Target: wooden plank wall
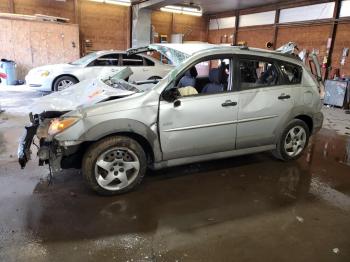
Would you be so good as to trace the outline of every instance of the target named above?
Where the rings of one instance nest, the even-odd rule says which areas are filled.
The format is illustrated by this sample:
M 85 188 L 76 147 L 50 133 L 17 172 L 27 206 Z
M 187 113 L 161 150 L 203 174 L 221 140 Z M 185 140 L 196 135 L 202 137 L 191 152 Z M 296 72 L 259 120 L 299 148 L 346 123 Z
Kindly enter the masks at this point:
M 50 0 L 13 0 L 14 6 L 14 13 L 19 14 L 33 15 L 40 13 L 46 15 L 65 17 L 70 19 L 70 23 L 75 23 L 80 25 L 80 39 L 82 44 L 87 39 L 92 41 L 92 47 L 85 48 L 85 45 L 82 45 L 82 54 L 96 50 L 107 49 L 125 49 L 129 47 L 129 42 L 130 15 L 128 7 L 93 2 L 86 0 L 77 0 L 77 6 L 73 5 L 75 0 L 58 1 Z M 9 0 L 0 0 L 0 12 L 10 12 L 8 4 Z
M 2 28 L 2 32 L 0 35 L 0 58 L 10 59 L 16 61 L 18 68 L 18 75 L 22 80 L 29 70 L 34 67 L 47 64 L 62 63 L 76 60 L 80 56 L 79 45 L 79 30 L 77 25 L 71 24 L 59 24 L 47 22 L 16 20 L 1 18 L 0 21 L 0 27 Z

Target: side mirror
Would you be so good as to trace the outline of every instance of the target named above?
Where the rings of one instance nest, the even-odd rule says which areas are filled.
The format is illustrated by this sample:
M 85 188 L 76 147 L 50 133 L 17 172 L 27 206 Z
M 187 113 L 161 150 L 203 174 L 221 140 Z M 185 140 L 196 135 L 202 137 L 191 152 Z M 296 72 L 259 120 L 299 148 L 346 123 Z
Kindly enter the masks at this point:
M 175 101 L 180 95 L 178 89 L 176 88 L 172 88 L 165 90 L 162 94 L 162 98 L 166 101 L 171 103 Z

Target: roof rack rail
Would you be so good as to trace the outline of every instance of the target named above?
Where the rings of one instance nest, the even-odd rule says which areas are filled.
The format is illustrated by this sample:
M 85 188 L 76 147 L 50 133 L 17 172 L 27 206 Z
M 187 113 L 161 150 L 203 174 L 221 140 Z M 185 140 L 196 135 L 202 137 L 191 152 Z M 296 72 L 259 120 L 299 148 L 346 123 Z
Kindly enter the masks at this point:
M 245 45 L 239 45 L 239 48 L 242 50 L 249 50 L 249 47 Z
M 239 42 L 236 44 L 231 44 L 231 46 L 240 48 L 242 50 L 249 50 L 249 47 L 248 47 L 246 42 Z

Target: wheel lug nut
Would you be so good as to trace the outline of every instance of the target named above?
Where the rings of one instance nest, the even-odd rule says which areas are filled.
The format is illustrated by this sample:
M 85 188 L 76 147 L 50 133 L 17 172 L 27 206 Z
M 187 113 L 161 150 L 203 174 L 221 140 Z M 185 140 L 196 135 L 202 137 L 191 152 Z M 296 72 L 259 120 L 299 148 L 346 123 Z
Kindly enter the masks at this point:
M 119 170 L 120 172 L 124 172 L 124 168 L 120 168 Z
M 118 171 L 114 171 L 114 175 L 118 175 Z
M 111 168 L 110 171 L 114 171 L 114 168 Z

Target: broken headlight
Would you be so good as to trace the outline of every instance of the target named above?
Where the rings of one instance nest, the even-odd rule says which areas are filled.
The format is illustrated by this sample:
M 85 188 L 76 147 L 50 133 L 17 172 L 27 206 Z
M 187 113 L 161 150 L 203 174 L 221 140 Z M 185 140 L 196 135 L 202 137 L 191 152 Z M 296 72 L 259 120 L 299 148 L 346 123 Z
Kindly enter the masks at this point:
M 52 120 L 50 125 L 49 127 L 48 134 L 51 136 L 55 135 L 59 133 L 68 128 L 77 122 L 80 118 L 76 117 L 67 117 L 65 118 L 56 118 Z

